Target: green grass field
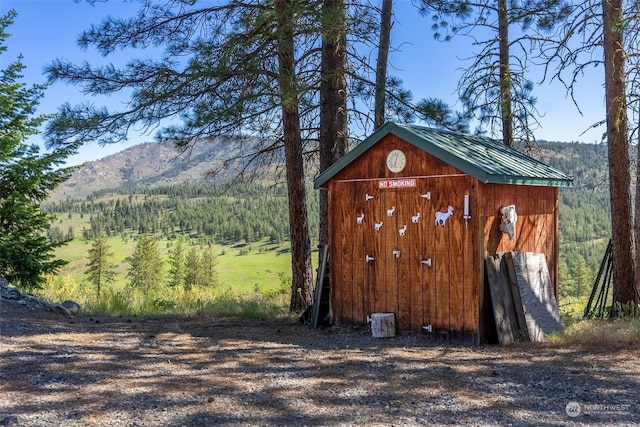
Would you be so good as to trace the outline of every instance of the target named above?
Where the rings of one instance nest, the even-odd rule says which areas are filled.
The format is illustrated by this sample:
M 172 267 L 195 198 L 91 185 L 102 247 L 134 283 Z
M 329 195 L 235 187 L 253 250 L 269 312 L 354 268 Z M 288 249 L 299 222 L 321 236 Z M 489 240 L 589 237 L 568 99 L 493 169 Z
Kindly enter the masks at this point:
M 87 278 L 88 255 L 92 242 L 84 239 L 84 230 L 91 230 L 90 214 L 62 213 L 52 222 L 52 227 L 57 227 L 66 236 L 72 232 L 75 239 L 56 249 L 55 256 L 69 263 L 48 279 L 47 285 L 38 293 L 51 300 L 72 299 L 89 307 L 90 311 L 112 314 L 116 312 L 158 313 L 168 307 L 177 307 L 176 313 L 188 313 L 220 310 L 232 312 L 258 306 L 257 310 L 272 310 L 273 306 L 288 308 L 291 283 L 291 256 L 289 242 L 278 245 L 272 244 L 267 239 L 249 244 L 242 242 L 225 245 L 213 245 L 213 253 L 216 257 L 217 286 L 213 289 L 197 289 L 187 292 L 169 287 L 170 252 L 178 242 L 158 234 L 158 245 L 163 254 L 167 276 L 166 283 L 159 284 L 153 295 L 139 295 L 127 287 L 130 265 L 127 259 L 134 253 L 137 241 L 137 233 L 129 229 L 125 234 L 108 237 L 111 255 L 108 261 L 116 265 L 116 276 L 114 281 L 102 287 L 100 302 L 97 298 L 97 293 Z M 185 252 L 193 245 L 199 245 L 198 240 L 180 236 Z M 106 196 L 94 201 L 106 203 L 127 196 Z M 312 253 L 314 267 L 317 263 L 317 252 Z
M 238 245 L 227 246 L 215 245 L 214 252 L 217 256 L 217 264 L 216 269 L 221 287 L 233 289 L 237 293 L 241 294 L 251 292 L 257 289 L 264 291 L 271 291 L 281 287 L 282 281 L 291 277 L 291 256 L 286 246 L 279 246 L 267 245 L 264 241 L 250 246 Z M 56 250 L 56 256 L 70 263 L 61 269 L 58 275 L 64 277 L 69 277 L 79 284 L 85 282 L 87 263 L 87 255 L 92 243 L 77 238 Z M 116 264 L 117 277 L 114 283 L 114 288 L 121 288 L 126 282 L 126 275 L 130 266 L 126 259 L 134 253 L 136 241 L 129 238 L 125 241 L 121 236 L 108 238 L 113 256 L 109 259 Z M 158 244 L 166 255 L 165 264 L 168 272 L 169 268 L 169 257 L 168 252 L 175 243 L 165 239 L 161 239 Z
M 291 280 L 291 257 L 288 242 L 281 245 L 270 245 L 266 240 L 249 244 L 214 245 L 214 252 L 217 256 L 217 269 L 220 286 L 231 289 L 240 294 L 256 290 L 271 291 L 280 287 L 283 281 Z M 60 270 L 58 276 L 69 277 L 79 284 L 84 281 L 87 262 L 87 255 L 92 243 L 82 238 L 84 228 L 90 229 L 89 215 L 73 214 L 60 214 L 53 224 L 65 232 L 71 227 L 74 233 L 74 240 L 56 250 L 55 256 L 70 263 Z M 113 236 L 108 239 L 113 255 L 110 260 L 117 265 L 117 277 L 113 287 L 120 288 L 124 286 L 129 265 L 126 259 L 133 254 L 136 245 L 135 234 L 127 233 L 126 241 L 122 236 Z M 165 254 L 167 271 L 169 270 L 169 251 L 175 242 L 159 236 L 159 245 Z M 99 200 L 109 202 L 108 197 Z M 188 246 L 189 240 L 182 243 Z
M 87 258 L 91 243 L 78 238 L 57 249 L 56 256 L 69 262 L 55 277 L 50 277 L 46 286 L 37 293 L 51 301 L 60 301 L 71 299 L 81 304 L 85 314 L 129 315 L 192 314 L 202 313 L 225 316 L 268 317 L 287 315 L 291 280 L 291 256 L 288 245 L 278 246 L 269 244 L 265 241 L 252 244 L 215 245 L 213 249 L 216 259 L 216 270 L 218 285 L 214 288 L 195 288 L 188 292 L 181 288 L 172 288 L 163 283 L 149 295 L 127 289 L 127 273 L 130 267 L 126 259 L 133 254 L 136 244 L 136 238 L 108 237 L 111 253 L 110 261 L 116 265 L 117 276 L 114 282 L 103 287 L 99 301 L 95 290 L 86 278 Z M 177 242 L 159 237 L 159 245 L 165 257 L 165 267 L 169 273 L 169 252 Z M 187 251 L 191 242 L 186 240 L 183 244 Z

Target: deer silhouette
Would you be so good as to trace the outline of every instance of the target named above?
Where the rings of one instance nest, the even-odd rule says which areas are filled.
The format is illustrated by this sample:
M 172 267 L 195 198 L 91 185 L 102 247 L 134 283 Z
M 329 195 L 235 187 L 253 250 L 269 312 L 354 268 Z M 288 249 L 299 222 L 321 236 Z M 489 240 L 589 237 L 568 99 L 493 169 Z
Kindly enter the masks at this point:
M 436 212 L 435 215 L 435 225 L 438 226 L 444 226 L 447 220 L 453 213 L 453 208 L 452 206 L 448 206 L 448 210 L 445 212 Z

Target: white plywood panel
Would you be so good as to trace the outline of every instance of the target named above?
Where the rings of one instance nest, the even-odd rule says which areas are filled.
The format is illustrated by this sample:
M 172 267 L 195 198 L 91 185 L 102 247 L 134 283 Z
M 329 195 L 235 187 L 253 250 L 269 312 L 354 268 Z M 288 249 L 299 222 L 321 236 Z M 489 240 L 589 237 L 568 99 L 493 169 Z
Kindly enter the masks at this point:
M 562 329 L 559 314 L 558 307 L 545 257 L 543 253 L 521 252 L 512 252 L 513 265 L 520 295 L 530 340 L 536 342 L 543 341 L 545 335 Z

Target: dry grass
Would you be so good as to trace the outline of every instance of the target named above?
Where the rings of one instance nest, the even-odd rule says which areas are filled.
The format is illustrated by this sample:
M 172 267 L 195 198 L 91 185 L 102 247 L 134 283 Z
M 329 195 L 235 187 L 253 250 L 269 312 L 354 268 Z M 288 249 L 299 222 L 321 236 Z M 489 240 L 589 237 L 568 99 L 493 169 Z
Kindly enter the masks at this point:
M 621 320 L 582 320 L 568 326 L 562 333 L 550 338 L 552 342 L 570 345 L 580 344 L 581 345 L 590 345 L 598 347 L 602 347 L 617 348 L 621 347 L 636 348 L 640 347 L 640 319 L 623 319 Z

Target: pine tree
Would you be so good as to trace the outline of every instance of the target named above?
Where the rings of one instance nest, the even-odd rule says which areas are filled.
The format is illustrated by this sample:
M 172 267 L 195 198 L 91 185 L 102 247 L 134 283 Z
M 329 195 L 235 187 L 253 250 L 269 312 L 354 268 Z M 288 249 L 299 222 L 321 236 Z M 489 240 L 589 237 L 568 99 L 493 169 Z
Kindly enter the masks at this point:
M 217 260 L 215 254 L 213 253 L 213 249 L 210 245 L 202 251 L 201 259 L 202 267 L 203 278 L 202 282 L 202 286 L 209 287 L 215 287 L 218 283 L 217 275 L 216 270 Z
M 183 247 L 181 242 L 178 242 L 174 248 L 170 253 L 170 280 L 169 285 L 172 287 L 176 287 L 183 286 L 185 282 L 185 277 L 186 273 L 185 266 L 185 255 Z
M 605 72 L 605 96 L 609 174 L 609 185 L 611 208 L 612 248 L 614 286 L 613 291 L 613 302 L 623 304 L 640 303 L 640 294 L 635 276 L 634 237 L 631 189 L 631 177 L 629 156 L 630 148 L 628 136 L 628 109 L 626 100 L 625 77 L 624 21 L 624 5 L 622 0 L 602 1 L 604 66 Z M 620 314 L 614 309 L 613 316 Z
M 114 255 L 110 250 L 110 246 L 107 238 L 104 233 L 100 233 L 93 241 L 91 247 L 88 252 L 88 256 L 89 260 L 85 274 L 88 275 L 88 280 L 92 283 L 96 290 L 97 299 L 100 300 L 102 290 L 105 285 L 114 281 L 116 273 L 115 268 L 115 264 L 111 263 L 108 259 Z
M 67 262 L 55 258 L 52 250 L 65 243 L 61 240 L 52 242 L 46 236 L 54 218 L 41 211 L 40 204 L 55 187 L 68 178 L 71 168 L 60 168 L 67 157 L 75 152 L 77 144 L 45 154 L 40 154 L 37 146 L 24 143 L 27 137 L 38 133 L 40 126 L 50 117 L 44 116 L 34 116 L 39 101 L 43 96 L 45 85 L 35 85 L 28 89 L 20 81 L 24 67 L 19 59 L 0 71 L 0 274 L 13 284 L 28 289 L 39 288 L 44 282 L 44 275 L 54 272 Z M 0 16 L 0 55 L 5 52 L 4 42 L 9 36 L 4 30 L 14 22 L 16 11 Z
M 185 275 L 184 286 L 186 291 L 190 291 L 193 287 L 200 286 L 203 274 L 202 271 L 202 266 L 201 257 L 197 249 L 194 245 L 188 252 L 186 256 L 185 265 Z
M 563 0 L 533 0 L 525 2 L 516 2 L 485 0 L 478 1 L 460 0 L 421 0 L 417 3 L 422 13 L 432 13 L 434 35 L 436 39 L 450 40 L 457 35 L 466 35 L 473 38 L 474 51 L 469 57 L 458 87 L 461 102 L 468 114 L 473 114 L 480 122 L 480 130 L 495 134 L 501 134 L 503 143 L 509 147 L 521 142 L 529 146 L 534 140 L 533 132 L 539 125 L 538 119 L 540 115 L 536 108 L 536 99 L 532 94 L 533 82 L 525 77 L 533 62 L 532 57 L 540 51 L 540 45 L 546 34 L 564 22 L 571 10 L 570 4 Z M 431 108 L 439 108 L 436 102 Z
M 127 274 L 129 281 L 129 285 L 132 289 L 136 289 L 145 294 L 147 294 L 156 289 L 163 283 L 165 278 L 164 261 L 159 249 L 157 240 L 152 235 L 143 234 L 138 237 L 138 241 L 134 252 L 132 256 L 127 259 L 130 264 L 130 268 Z

